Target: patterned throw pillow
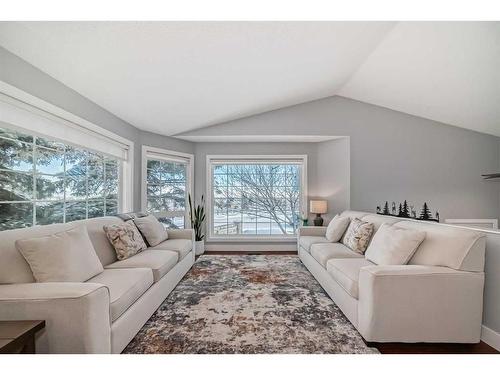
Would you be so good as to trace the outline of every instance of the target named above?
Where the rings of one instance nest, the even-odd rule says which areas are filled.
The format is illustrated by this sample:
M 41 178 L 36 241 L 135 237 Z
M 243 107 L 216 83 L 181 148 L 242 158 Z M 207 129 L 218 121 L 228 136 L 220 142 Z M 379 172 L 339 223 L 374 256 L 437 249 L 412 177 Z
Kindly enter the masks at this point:
M 371 223 L 365 222 L 355 217 L 351 222 L 343 238 L 342 243 L 348 247 L 352 250 L 363 255 L 366 250 L 372 235 L 374 231 L 374 225 Z
M 103 228 L 109 240 L 113 246 L 116 252 L 118 260 L 123 260 L 128 258 L 147 248 L 147 247 L 143 239 L 136 226 L 131 222 L 126 222 L 119 224 L 105 225 Z

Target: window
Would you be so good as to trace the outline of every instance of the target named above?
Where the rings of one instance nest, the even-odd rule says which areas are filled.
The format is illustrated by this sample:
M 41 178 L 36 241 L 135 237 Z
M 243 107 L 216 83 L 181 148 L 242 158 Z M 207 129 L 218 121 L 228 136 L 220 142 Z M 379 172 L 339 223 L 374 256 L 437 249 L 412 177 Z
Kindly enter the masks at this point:
M 154 215 L 168 228 L 185 228 L 188 221 L 186 205 L 187 205 L 187 198 L 190 191 L 191 181 L 192 155 L 163 150 L 147 146 L 143 146 L 143 176 L 145 176 L 143 183 L 143 210 Z
M 209 217 L 210 239 L 248 239 L 271 238 L 281 239 L 289 237 L 294 238 L 300 222 L 300 211 L 304 206 L 306 173 L 306 156 L 272 157 L 230 157 L 208 156 L 208 171 L 209 205 L 210 213 Z
M 120 161 L 102 154 L 75 147 L 56 141 L 15 131 L 2 127 L 0 131 L 0 230 L 19 228 L 40 224 L 60 223 L 89 218 L 116 214 L 119 208 L 120 184 Z

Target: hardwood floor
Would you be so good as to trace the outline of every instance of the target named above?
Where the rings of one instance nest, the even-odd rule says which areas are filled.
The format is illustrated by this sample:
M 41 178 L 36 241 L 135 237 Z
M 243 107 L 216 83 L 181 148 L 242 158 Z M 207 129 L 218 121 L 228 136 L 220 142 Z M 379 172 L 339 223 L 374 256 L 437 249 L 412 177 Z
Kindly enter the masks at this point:
M 485 343 L 481 341 L 480 343 L 474 344 L 433 343 L 377 343 L 371 342 L 367 343 L 368 346 L 377 348 L 382 354 L 500 354 L 500 352 Z M 204 254 L 211 255 L 293 255 L 297 255 L 297 251 L 212 251 L 208 251 Z
M 367 343 L 368 346 L 377 348 L 382 354 L 499 354 L 499 352 L 482 341 L 480 343 L 474 344 L 426 343 L 413 343 L 409 344 L 403 343 Z
M 210 255 L 297 255 L 297 251 L 207 251 L 203 254 Z

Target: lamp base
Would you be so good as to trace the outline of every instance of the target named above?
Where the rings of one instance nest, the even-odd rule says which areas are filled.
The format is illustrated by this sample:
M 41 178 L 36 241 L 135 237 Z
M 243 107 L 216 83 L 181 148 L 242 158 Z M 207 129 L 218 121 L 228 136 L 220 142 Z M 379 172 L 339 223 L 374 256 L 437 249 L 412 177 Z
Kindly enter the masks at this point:
M 324 221 L 322 217 L 321 218 L 321 214 L 317 214 L 317 215 L 314 219 L 314 225 L 317 226 L 321 226 L 323 225 L 323 221 Z

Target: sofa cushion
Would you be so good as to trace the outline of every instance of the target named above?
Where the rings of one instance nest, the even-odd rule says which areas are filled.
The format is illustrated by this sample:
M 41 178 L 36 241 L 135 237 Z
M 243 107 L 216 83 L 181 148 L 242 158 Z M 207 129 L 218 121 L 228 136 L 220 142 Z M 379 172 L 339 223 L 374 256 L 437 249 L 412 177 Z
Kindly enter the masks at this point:
M 156 246 L 150 248 L 147 250 L 168 250 L 176 252 L 179 256 L 179 260 L 181 260 L 192 250 L 193 244 L 191 240 L 185 239 L 169 239 L 162 242 Z
M 325 238 L 327 237 L 317 236 L 300 236 L 299 241 L 300 246 L 305 250 L 310 253 L 310 248 L 312 244 L 319 243 L 326 243 L 330 242 Z
M 355 218 L 361 219 L 362 217 L 371 214 L 368 212 L 359 211 L 349 210 L 345 210 L 347 211 L 343 211 L 339 216 L 344 217 L 348 217 L 352 220 Z
M 106 216 L 108 217 L 100 217 L 69 223 L 75 225 L 84 225 L 87 229 L 88 234 L 96 252 L 103 266 L 115 262 L 117 259 L 115 250 L 108 239 L 103 229 L 103 225 L 109 225 L 122 223 L 122 220 L 116 217 Z
M 152 270 L 154 279 L 154 282 L 157 282 L 175 266 L 179 258 L 178 253 L 173 251 L 160 251 L 146 250 L 126 259 L 113 263 L 105 267 L 107 269 L 136 268 L 148 268 Z
M 329 242 L 339 242 L 346 230 L 349 225 L 350 221 L 350 217 L 341 217 L 337 214 L 330 222 L 327 227 L 325 236 Z
M 402 228 L 413 229 L 426 232 L 426 237 L 408 263 L 418 265 L 444 266 L 459 270 L 479 272 L 484 271 L 485 246 L 486 238 L 485 234 L 472 230 L 453 227 L 435 223 L 425 223 L 413 221 L 402 221 L 393 225 Z
M 86 228 L 82 226 L 79 226 L 62 232 L 34 238 L 18 240 L 16 242 L 16 246 L 28 263 L 37 282 L 82 282 L 89 279 L 103 271 L 103 267 L 96 253 L 88 235 Z
M 132 221 L 128 221 L 117 224 L 105 225 L 103 227 L 104 232 L 115 249 L 118 260 L 124 260 L 134 255 L 143 250 L 147 247 L 138 229 Z
M 379 265 L 406 265 L 425 237 L 425 232 L 411 229 L 400 228 L 384 223 L 375 234 L 365 254 L 367 259 Z
M 88 280 L 87 282 L 105 285 L 109 289 L 110 299 L 110 308 L 111 320 L 114 321 L 120 317 L 134 302 L 138 300 L 153 283 L 153 274 L 150 268 L 129 268 L 127 269 L 106 269 L 100 274 Z
M 364 256 L 353 251 L 346 246 L 342 244 L 337 242 L 338 243 L 318 243 L 311 245 L 310 252 L 313 258 L 324 267 L 326 268 L 326 264 L 329 259 L 336 258 L 359 258 Z
M 371 266 L 375 264 L 363 258 L 353 258 L 349 259 L 331 259 L 327 261 L 327 265 L 326 267 L 328 272 L 339 285 L 350 295 L 354 298 L 358 299 L 358 288 L 359 272 L 362 267 Z
M 393 224 L 398 222 L 402 220 L 399 218 L 382 215 L 374 214 L 370 214 L 362 217 L 361 220 L 366 222 L 371 223 L 374 225 L 374 233 L 378 231 L 379 229 L 384 223 L 389 224 Z
M 160 223 L 156 217 L 152 215 L 149 215 L 144 217 L 135 217 L 133 220 L 137 227 L 144 236 L 150 247 L 151 246 L 155 246 L 164 241 L 168 239 L 168 233 L 162 223 Z
M 350 223 L 348 228 L 342 240 L 342 243 L 347 246 L 354 251 L 359 253 L 364 254 L 373 234 L 374 229 L 374 225 L 356 218 L 354 218 Z

